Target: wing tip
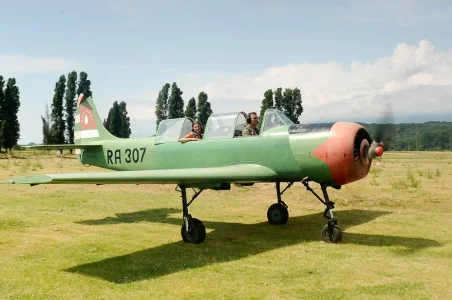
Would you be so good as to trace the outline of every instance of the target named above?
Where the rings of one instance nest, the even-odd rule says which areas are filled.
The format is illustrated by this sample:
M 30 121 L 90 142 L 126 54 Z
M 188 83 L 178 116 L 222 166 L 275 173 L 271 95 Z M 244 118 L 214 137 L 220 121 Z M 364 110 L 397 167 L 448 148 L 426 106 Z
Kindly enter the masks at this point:
M 39 184 L 48 183 L 52 181 L 51 177 L 47 175 L 31 175 L 29 176 L 24 176 L 13 179 L 7 180 L 2 182 L 2 184 L 26 184 L 35 185 Z

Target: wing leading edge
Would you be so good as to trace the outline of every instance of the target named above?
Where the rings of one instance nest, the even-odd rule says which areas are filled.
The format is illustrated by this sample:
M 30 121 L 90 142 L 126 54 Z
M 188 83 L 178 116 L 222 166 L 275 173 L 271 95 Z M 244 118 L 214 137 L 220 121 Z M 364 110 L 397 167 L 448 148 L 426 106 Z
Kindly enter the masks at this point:
M 175 169 L 155 170 L 125 171 L 90 172 L 82 173 L 42 174 L 24 176 L 2 182 L 5 184 L 28 184 L 32 185 L 45 184 L 125 184 L 129 183 L 134 184 L 140 183 L 145 184 L 191 184 L 202 183 L 225 182 L 261 182 L 270 181 L 276 178 L 277 174 L 273 169 L 259 164 L 237 164 L 228 166 L 209 168 Z

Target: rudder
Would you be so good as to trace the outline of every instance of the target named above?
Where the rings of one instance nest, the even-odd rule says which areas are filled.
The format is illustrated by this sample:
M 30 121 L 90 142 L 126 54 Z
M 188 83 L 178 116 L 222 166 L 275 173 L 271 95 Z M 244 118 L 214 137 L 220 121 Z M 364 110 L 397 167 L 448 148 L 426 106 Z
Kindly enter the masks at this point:
M 92 97 L 85 98 L 83 94 L 80 94 L 77 102 L 77 106 L 74 123 L 74 144 L 82 144 L 101 140 L 110 139 L 119 139 L 108 132 L 105 128 L 100 118 L 94 103 Z

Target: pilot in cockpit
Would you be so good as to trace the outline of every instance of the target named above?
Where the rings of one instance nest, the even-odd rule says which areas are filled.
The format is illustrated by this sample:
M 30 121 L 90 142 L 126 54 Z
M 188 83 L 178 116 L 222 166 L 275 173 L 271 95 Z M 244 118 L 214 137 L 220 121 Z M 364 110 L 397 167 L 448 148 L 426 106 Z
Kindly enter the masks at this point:
M 186 143 L 184 142 L 196 141 L 201 140 L 203 137 L 201 124 L 199 122 L 195 121 L 193 124 L 193 126 L 192 131 L 187 134 L 187 135 L 179 140 L 179 142 Z
M 260 133 L 258 128 L 257 127 L 258 122 L 259 124 L 259 119 L 257 114 L 256 112 L 252 112 L 250 113 L 249 113 L 246 120 L 247 124 L 245 128 L 242 131 L 242 136 L 246 136 L 259 135 Z

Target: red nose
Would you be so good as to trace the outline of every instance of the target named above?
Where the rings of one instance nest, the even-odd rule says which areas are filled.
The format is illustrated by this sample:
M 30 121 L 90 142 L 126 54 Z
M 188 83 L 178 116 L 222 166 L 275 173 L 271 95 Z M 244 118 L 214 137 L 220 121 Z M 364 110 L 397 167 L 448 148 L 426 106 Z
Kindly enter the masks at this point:
M 379 146 L 375 148 L 375 152 L 377 156 L 381 157 L 383 154 L 383 148 L 380 146 Z
M 337 122 L 332 127 L 330 131 L 330 137 L 321 145 L 312 152 L 312 154 L 327 164 L 331 175 L 333 179 L 336 183 L 341 185 L 362 179 L 368 174 L 371 164 L 367 157 L 367 151 L 369 146 L 370 136 L 363 126 L 356 123 L 348 122 Z

